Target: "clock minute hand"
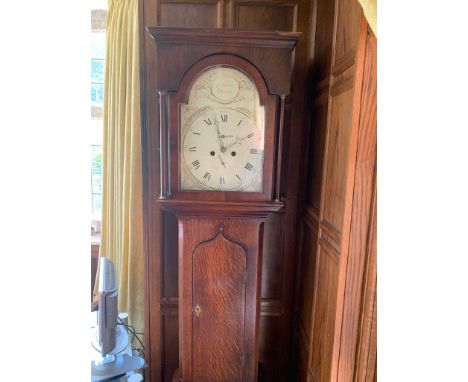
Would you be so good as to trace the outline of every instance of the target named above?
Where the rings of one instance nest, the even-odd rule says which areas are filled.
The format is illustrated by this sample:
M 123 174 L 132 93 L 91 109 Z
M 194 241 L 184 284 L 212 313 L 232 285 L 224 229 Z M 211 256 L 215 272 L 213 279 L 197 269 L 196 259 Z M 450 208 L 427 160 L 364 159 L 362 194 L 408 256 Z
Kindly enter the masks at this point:
M 249 137 L 247 136 L 246 136 L 242 138 L 236 137 L 235 136 L 235 141 L 229 145 L 224 148 L 227 149 L 237 144 L 241 144 L 241 142 L 247 138 Z

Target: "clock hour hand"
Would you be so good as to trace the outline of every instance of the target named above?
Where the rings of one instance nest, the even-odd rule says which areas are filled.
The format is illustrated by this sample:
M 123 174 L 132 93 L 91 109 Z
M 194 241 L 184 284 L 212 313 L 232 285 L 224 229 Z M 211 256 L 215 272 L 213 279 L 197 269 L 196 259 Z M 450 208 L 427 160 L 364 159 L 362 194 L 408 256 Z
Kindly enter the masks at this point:
M 225 162 L 224 162 L 219 154 L 218 153 L 218 157 L 221 163 L 226 170 L 227 168 Z
M 225 151 L 225 147 L 224 144 L 221 139 L 225 137 L 226 136 L 221 135 L 219 128 L 218 122 L 216 118 L 215 119 L 214 124 L 215 124 L 217 131 L 218 139 L 220 143 L 220 149 L 223 153 Z

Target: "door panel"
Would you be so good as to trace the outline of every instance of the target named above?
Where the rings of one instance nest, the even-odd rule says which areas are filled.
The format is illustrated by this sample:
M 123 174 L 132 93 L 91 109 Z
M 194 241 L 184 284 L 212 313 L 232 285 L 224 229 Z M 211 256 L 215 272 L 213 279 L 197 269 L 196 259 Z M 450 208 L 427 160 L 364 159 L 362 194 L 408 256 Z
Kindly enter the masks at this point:
M 246 271 L 247 267 L 246 254 L 242 247 L 229 241 L 220 234 L 210 242 L 199 245 L 193 253 L 193 350 L 193 382 L 206 382 L 241 381 L 243 373 L 243 362 L 246 279 Z
M 291 31 L 295 29 L 296 21 L 296 11 L 297 7 L 295 3 L 288 4 L 282 3 L 279 4 L 274 2 L 253 3 L 250 1 L 234 1 L 236 11 L 235 14 L 235 24 L 237 29 L 264 30 L 270 30 Z
M 223 1 L 211 1 L 207 0 L 202 2 L 198 1 L 188 0 L 186 1 L 165 1 L 160 3 L 160 21 L 159 25 L 163 26 L 180 27 L 210 27 L 214 28 L 222 26 L 222 17 Z

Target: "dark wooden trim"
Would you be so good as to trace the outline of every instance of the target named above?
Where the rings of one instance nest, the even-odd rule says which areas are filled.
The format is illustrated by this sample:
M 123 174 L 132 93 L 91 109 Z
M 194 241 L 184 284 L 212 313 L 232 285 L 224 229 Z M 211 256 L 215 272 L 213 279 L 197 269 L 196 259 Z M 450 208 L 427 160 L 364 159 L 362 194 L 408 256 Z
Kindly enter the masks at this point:
M 277 150 L 276 151 L 276 171 L 274 193 L 274 198 L 275 202 L 279 202 L 281 199 L 281 179 L 282 165 L 283 151 L 284 129 L 285 105 L 285 95 L 280 95 L 280 110 L 278 122 L 277 124 L 279 125 L 276 141 Z
M 284 207 L 283 203 L 245 202 L 219 202 L 199 201 L 195 203 L 191 201 L 172 199 L 160 200 L 159 203 L 163 209 L 173 212 L 178 215 L 191 216 L 220 215 L 220 216 L 241 217 L 249 216 L 256 217 L 266 217 L 273 213 L 280 211 Z
M 203 45 L 211 44 L 215 45 L 252 46 L 272 48 L 284 48 L 293 49 L 302 33 L 298 32 L 262 31 L 246 31 L 234 29 L 202 28 L 191 28 L 187 34 L 188 28 L 166 27 L 147 27 L 147 29 L 155 41 L 175 45 L 179 44 L 184 45 L 188 44 Z
M 160 156 L 160 199 L 166 199 L 170 193 L 168 176 L 169 154 L 169 136 L 167 101 L 167 92 L 163 90 L 158 91 L 159 99 L 159 111 L 160 143 L 160 148 L 159 152 Z

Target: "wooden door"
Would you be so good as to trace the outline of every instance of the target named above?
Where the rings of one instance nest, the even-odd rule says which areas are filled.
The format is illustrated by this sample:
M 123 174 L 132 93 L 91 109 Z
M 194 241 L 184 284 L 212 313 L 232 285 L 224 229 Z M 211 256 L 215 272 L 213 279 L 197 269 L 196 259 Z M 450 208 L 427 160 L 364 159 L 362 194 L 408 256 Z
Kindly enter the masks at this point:
M 244 341 L 244 336 L 247 270 L 247 263 L 246 254 L 241 246 L 226 239 L 222 234 L 218 234 L 214 240 L 198 245 L 193 254 L 193 341 L 193 382 L 243 381 Z
M 261 244 L 263 231 L 262 218 L 228 218 L 218 215 L 199 217 L 179 215 L 179 244 L 181 249 L 179 267 L 179 287 L 181 291 L 179 309 L 182 320 L 180 320 L 180 358 L 178 362 L 180 376 L 187 382 L 210 381 L 215 382 L 256 381 L 259 357 L 258 347 L 259 341 L 258 319 L 259 313 L 258 299 L 260 288 L 259 277 L 261 273 L 260 266 L 262 249 Z

